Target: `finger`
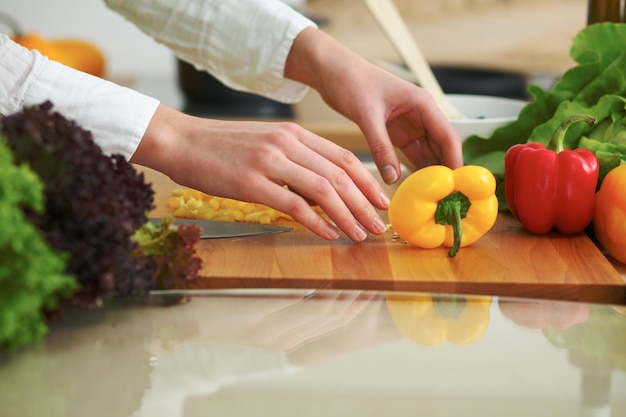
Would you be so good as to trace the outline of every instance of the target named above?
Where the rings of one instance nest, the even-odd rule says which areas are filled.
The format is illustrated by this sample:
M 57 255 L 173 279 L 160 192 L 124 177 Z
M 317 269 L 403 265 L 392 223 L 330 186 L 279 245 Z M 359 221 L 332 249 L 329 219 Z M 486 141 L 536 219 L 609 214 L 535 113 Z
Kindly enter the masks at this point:
M 419 169 L 428 166 L 442 163 L 437 152 L 434 151 L 430 145 L 431 141 L 422 138 L 421 140 L 414 140 L 410 141 L 400 148 L 400 149 L 409 161 L 411 161 L 413 169 Z
M 437 126 L 444 131 L 441 133 L 435 133 L 439 139 L 434 141 L 436 148 L 436 152 L 441 163 L 453 169 L 463 166 L 464 163 L 462 149 L 462 143 L 460 138 L 457 133 L 447 121 L 446 125 Z
M 314 201 L 309 199 L 305 196 L 297 192 L 298 191 L 294 189 L 288 185 L 285 185 L 286 188 L 291 191 L 299 195 L 303 198 L 304 198 L 307 203 L 311 206 L 318 206 L 318 204 Z
M 365 119 L 360 123 L 360 127 L 368 143 L 369 149 L 383 180 L 387 184 L 392 184 L 398 181 L 400 174 L 399 162 L 392 143 L 389 136 L 384 118 L 370 117 Z
M 356 242 L 361 242 L 367 237 L 367 233 L 363 229 L 331 185 L 329 181 L 309 170 L 295 164 L 281 167 L 281 172 L 285 175 L 285 179 L 277 179 L 278 183 L 288 183 L 289 189 L 276 183 L 268 181 L 251 182 L 251 188 L 256 190 L 257 202 L 270 206 L 290 216 L 317 235 L 328 240 L 334 240 L 339 237 L 338 226 L 351 239 Z M 333 225 L 312 208 L 307 200 L 315 201 L 338 227 Z
M 303 138 L 302 143 L 315 152 L 345 171 L 349 178 L 356 186 L 361 193 L 374 205 L 378 208 L 384 210 L 388 209 L 389 199 L 379 183 L 369 170 L 352 152 L 312 133 L 309 137 Z M 325 163 L 324 159 L 315 161 Z M 306 163 L 313 160 L 299 162 Z
M 344 186 L 347 176 L 340 168 L 336 167 L 336 174 L 319 175 L 311 170 L 300 169 L 299 175 L 290 175 L 291 179 L 289 183 L 290 188 L 296 190 L 298 194 L 316 202 L 328 217 L 349 237 L 356 242 L 364 240 L 368 235 L 361 224 L 365 224 L 369 231 L 379 234 L 384 232 L 384 224 L 369 201 L 361 194 L 355 186 Z M 338 181 L 330 178 L 343 178 Z
M 379 208 L 387 208 L 388 200 L 379 184 L 358 159 L 350 152 L 332 145 L 338 149 L 342 159 L 337 161 L 336 165 L 332 160 L 337 157 L 336 152 L 328 155 L 328 159 L 319 153 L 313 152 L 305 152 L 291 156 L 296 164 L 296 169 L 302 166 L 308 169 L 300 174 L 292 174 L 288 183 L 290 188 L 309 199 L 316 201 L 335 222 L 343 230 L 352 238 L 362 240 L 363 236 L 361 225 L 371 232 L 377 234 L 381 234 L 386 230 L 386 226 L 372 205 L 372 199 Z M 355 181 L 364 181 L 366 191 L 371 194 L 369 199 Z M 318 141 L 315 146 L 319 146 L 324 154 L 326 141 L 322 142 Z M 351 174 L 337 164 L 342 164 L 353 173 Z M 354 221 L 356 217 L 358 224 Z
M 425 106 L 421 116 L 421 121 L 429 138 L 434 154 L 438 157 L 438 162 L 451 168 L 457 168 L 463 165 L 463 157 L 460 137 L 443 113 L 439 110 L 437 106 Z
M 257 190 L 258 202 L 269 206 L 291 216 L 295 220 L 310 230 L 317 235 L 328 240 L 336 240 L 339 236 L 339 232 L 337 228 L 331 224 L 312 208 L 310 204 L 299 194 L 272 182 L 268 181 L 264 181 L 260 183 L 251 185 Z

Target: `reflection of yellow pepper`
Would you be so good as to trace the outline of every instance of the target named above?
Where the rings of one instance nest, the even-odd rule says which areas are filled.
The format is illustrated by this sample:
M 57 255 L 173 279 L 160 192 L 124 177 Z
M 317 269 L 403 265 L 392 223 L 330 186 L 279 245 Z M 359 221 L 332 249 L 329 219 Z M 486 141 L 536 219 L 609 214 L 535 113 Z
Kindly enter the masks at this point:
M 399 294 L 387 294 L 386 299 L 387 307 L 398 330 L 406 337 L 419 345 L 436 346 L 447 340 L 456 344 L 468 344 L 480 339 L 488 327 L 490 316 L 491 297 L 476 297 L 466 298 L 462 296 L 447 297 L 424 294 Z
M 449 255 L 454 256 L 459 248 L 473 243 L 482 237 L 495 223 L 498 212 L 498 202 L 495 193 L 496 183 L 493 174 L 484 167 L 469 165 L 453 170 L 441 165 L 434 165 L 419 170 L 410 175 L 398 188 L 392 199 L 388 212 L 391 225 L 401 238 L 416 246 L 424 248 L 435 248 L 443 245 L 450 248 Z

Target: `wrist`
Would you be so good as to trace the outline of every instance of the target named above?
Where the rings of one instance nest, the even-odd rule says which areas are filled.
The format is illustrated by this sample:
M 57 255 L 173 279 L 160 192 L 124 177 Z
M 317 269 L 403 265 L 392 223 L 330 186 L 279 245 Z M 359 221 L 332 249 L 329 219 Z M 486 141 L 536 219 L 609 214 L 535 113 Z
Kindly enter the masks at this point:
M 367 68 L 372 65 L 364 58 L 354 52 L 324 32 L 316 28 L 306 28 L 296 37 L 287 58 L 284 73 L 285 77 L 309 86 L 316 90 L 331 107 L 345 115 L 348 109 L 343 107 L 337 97 L 333 97 L 339 88 L 345 91 L 349 91 L 354 88 L 358 89 L 364 78 L 361 74 L 368 74 Z
M 186 124 L 178 121 L 186 115 L 161 104 L 160 104 L 155 111 L 137 148 L 130 159 L 130 162 L 151 168 L 169 175 L 168 169 L 172 166 L 172 159 L 175 158 L 175 149 L 172 145 L 172 139 L 176 134 L 181 135 Z
M 285 78 L 296 81 L 311 87 L 319 91 L 322 84 L 322 71 L 327 71 L 330 67 L 325 62 L 328 53 L 331 53 L 332 48 L 336 47 L 334 40 L 318 29 L 313 27 L 308 27 L 301 31 L 295 38 L 289 53 L 285 64 L 284 73 Z

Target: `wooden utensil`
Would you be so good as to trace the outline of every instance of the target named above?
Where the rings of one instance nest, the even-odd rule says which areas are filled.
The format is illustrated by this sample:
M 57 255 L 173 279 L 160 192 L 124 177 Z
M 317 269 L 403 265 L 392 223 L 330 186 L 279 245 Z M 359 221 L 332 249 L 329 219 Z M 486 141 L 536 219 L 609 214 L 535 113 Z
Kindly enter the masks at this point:
M 430 92 L 433 97 L 444 114 L 449 118 L 463 118 L 462 113 L 451 104 L 447 99 L 417 43 L 411 35 L 405 23 L 399 13 L 392 0 L 365 0 L 366 5 L 391 42 L 414 75 L 420 86 Z

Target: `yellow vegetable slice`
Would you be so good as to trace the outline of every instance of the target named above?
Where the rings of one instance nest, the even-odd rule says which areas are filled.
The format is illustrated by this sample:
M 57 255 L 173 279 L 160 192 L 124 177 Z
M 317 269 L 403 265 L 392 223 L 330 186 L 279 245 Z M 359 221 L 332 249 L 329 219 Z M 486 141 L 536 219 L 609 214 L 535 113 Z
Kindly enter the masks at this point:
M 172 191 L 171 195 L 168 199 L 168 205 L 172 210 L 175 217 L 198 219 L 269 224 L 281 218 L 291 220 L 294 218 L 277 210 L 261 204 L 245 202 L 237 200 L 209 195 L 193 189 L 184 188 L 180 188 Z

